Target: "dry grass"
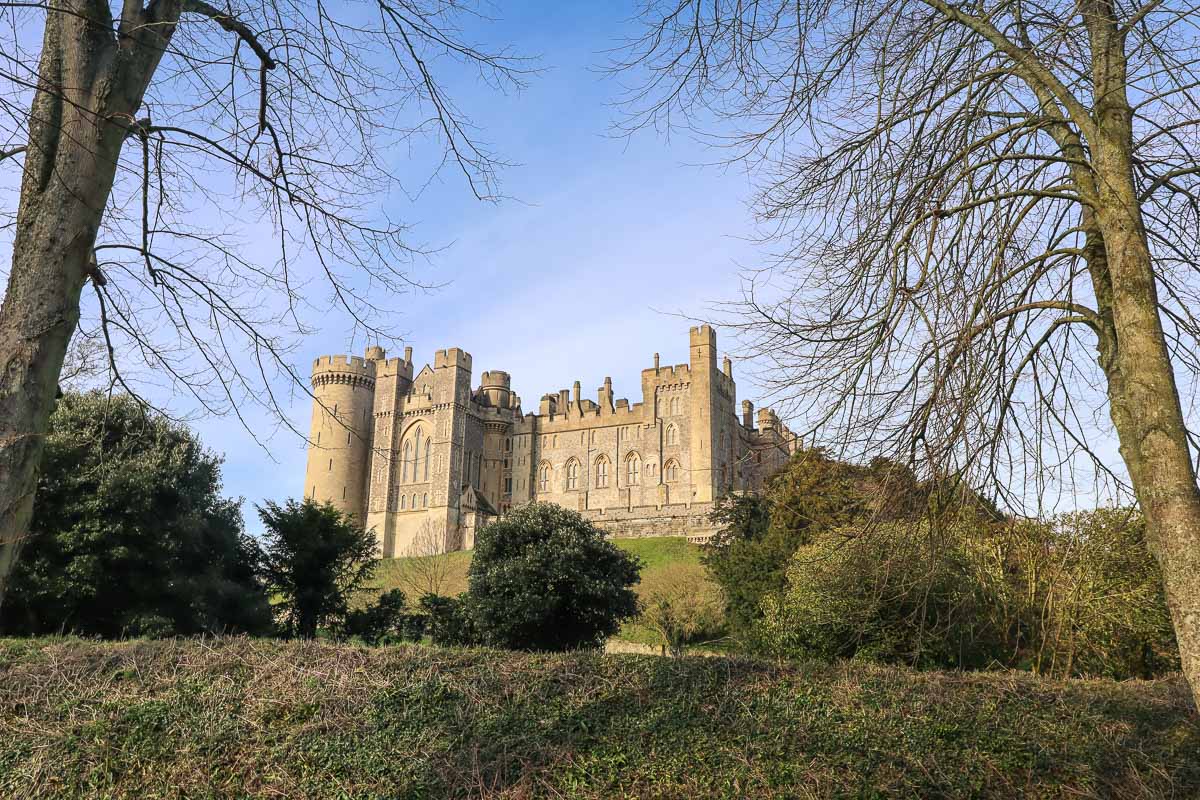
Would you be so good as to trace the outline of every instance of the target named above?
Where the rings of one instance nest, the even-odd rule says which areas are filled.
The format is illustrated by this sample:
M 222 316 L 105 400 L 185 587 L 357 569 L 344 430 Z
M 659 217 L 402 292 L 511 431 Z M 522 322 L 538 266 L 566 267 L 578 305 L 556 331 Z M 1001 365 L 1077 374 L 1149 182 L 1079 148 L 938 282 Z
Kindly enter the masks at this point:
M 1179 679 L 1154 682 L 1044 681 L 1028 675 L 923 673 L 856 664 L 792 664 L 718 658 L 668 659 L 583 653 L 547 656 L 406 646 L 376 649 L 313 643 L 226 639 L 105 644 L 67 640 L 0 641 L 0 795 L 16 798 L 49 797 L 497 797 L 961 797 L 1180 798 L 1200 796 L 1200 722 Z

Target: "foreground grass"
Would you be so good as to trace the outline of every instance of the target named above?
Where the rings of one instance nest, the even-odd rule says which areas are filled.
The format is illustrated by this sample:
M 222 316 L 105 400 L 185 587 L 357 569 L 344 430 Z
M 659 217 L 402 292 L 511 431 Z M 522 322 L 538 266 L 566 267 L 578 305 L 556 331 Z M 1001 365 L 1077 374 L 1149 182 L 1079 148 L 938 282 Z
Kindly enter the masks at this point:
M 632 797 L 1061 797 L 1180 798 L 1200 796 L 1200 724 L 1180 679 L 1152 682 L 1044 681 L 1028 675 L 923 673 L 854 664 L 783 664 L 727 659 L 669 659 L 582 653 L 546 656 L 405 646 L 375 650 L 326 644 L 229 639 L 101 644 L 67 640 L 0 641 L 0 795 L 7 797 L 558 797 L 591 798 Z
M 436 556 L 385 559 L 380 562 L 372 585 L 378 588 L 363 596 L 363 603 L 386 590 L 399 588 L 413 601 L 433 587 L 429 576 L 436 575 L 437 593 L 452 596 L 465 591 L 472 551 L 459 551 Z M 653 591 L 671 569 L 684 569 L 694 572 L 698 582 L 703 582 L 705 573 L 700 563 L 701 548 L 691 544 L 683 537 L 651 537 L 635 539 L 612 539 L 613 544 L 640 558 L 643 563 L 641 582 L 634 589 L 641 595 Z M 619 633 L 618 638 L 643 644 L 660 644 L 657 635 L 636 620 L 625 625 Z

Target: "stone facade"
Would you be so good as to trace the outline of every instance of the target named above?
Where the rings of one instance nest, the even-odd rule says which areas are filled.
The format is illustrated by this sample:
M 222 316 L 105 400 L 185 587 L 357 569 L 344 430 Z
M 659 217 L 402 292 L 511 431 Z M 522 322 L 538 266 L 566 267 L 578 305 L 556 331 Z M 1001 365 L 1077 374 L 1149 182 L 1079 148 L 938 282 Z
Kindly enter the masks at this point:
M 364 357 L 324 356 L 315 360 L 312 379 L 314 399 L 304 495 L 333 503 L 376 530 L 384 558 L 473 547 L 474 531 L 493 517 L 532 500 L 552 502 L 577 510 L 615 536 L 686 535 L 698 541 L 712 534 L 707 516 L 715 499 L 728 492 L 754 490 L 795 451 L 794 437 L 773 411 L 742 402 L 739 416 L 730 358 L 719 364 L 715 332 L 707 325 L 689 331 L 690 363 L 663 367 L 655 353 L 654 366 L 641 373 L 642 403 L 614 398 L 611 380 L 606 378 L 595 400 L 581 398 L 580 385 L 541 397 L 537 413 L 524 413 L 507 372 L 486 370 L 473 390 L 471 355 L 457 348 L 442 350 L 414 376 L 411 347 L 402 358 L 387 359 L 381 347 L 368 348 Z

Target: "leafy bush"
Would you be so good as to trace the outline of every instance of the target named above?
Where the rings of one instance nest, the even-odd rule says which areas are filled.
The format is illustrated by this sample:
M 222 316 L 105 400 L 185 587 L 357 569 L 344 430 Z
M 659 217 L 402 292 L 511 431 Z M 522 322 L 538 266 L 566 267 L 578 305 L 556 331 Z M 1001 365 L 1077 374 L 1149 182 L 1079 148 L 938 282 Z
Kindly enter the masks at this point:
M 300 502 L 290 499 L 282 507 L 270 501 L 257 509 L 265 527 L 263 572 L 270 590 L 279 598 L 276 608 L 280 613 L 288 635 L 303 638 L 315 638 L 318 627 L 342 625 L 350 611 L 350 600 L 372 576 L 377 565 L 375 536 L 329 503 L 319 504 L 307 498 Z
M 761 617 L 764 598 L 778 595 L 786 586 L 786 574 L 792 555 L 821 532 L 870 518 L 875 520 L 916 518 L 924 507 L 928 493 L 908 470 L 880 458 L 865 467 L 832 459 L 820 448 L 798 451 L 781 470 L 769 480 L 762 495 L 731 495 L 718 499 L 711 517 L 721 528 L 707 547 L 703 562 L 725 593 L 730 623 L 748 645 L 755 622 Z
M 72 632 L 99 637 L 187 635 L 204 632 L 269 632 L 272 624 L 267 595 L 256 576 L 261 553 L 254 540 L 245 535 L 238 500 L 221 497 L 220 457 L 205 449 L 192 431 L 138 405 L 132 398 L 94 393 L 64 395 L 52 416 L 41 466 L 30 534 L 14 570 L 0 619 L 4 631 L 13 634 Z
M 724 605 L 720 590 L 705 573 L 702 567 L 683 564 L 673 564 L 658 576 L 653 587 L 641 593 L 642 609 L 638 619 L 655 633 L 663 646 L 675 656 L 682 655 L 686 645 L 699 640 L 710 640 L 720 636 L 724 623 Z
M 1022 668 L 1057 676 L 1155 677 L 1178 668 L 1178 655 L 1157 565 L 1145 549 L 1142 518 L 1126 510 L 1105 509 L 1062 516 L 1046 522 L 987 523 L 979 520 L 936 526 L 925 523 L 894 523 L 829 531 L 798 551 L 790 563 L 787 591 L 764 602 L 765 617 L 758 628 L 761 643 L 772 653 L 791 656 L 848 657 L 926 666 L 980 668 L 992 665 Z
M 408 612 L 406 595 L 400 589 L 394 589 L 382 594 L 373 604 L 360 609 L 353 609 L 347 612 L 344 619 L 336 626 L 340 638 L 357 638 L 370 645 L 386 644 L 404 641 L 419 641 L 424 632 L 424 616 Z
M 424 629 L 430 636 L 433 644 L 440 646 L 470 646 L 478 643 L 479 636 L 470 612 L 468 595 L 464 594 L 457 597 L 448 597 L 431 594 L 424 595 L 420 601 L 420 607 L 423 613 Z
M 986 603 L 959 531 L 936 531 L 927 524 L 888 523 L 868 528 L 844 528 L 821 533 L 813 543 L 799 549 L 791 562 L 786 593 L 766 598 L 759 640 L 767 650 L 779 655 L 831 658 L 857 658 L 927 667 L 981 668 L 1005 655 L 1002 642 L 987 625 L 980 608 Z
M 479 531 L 469 574 L 469 601 L 471 614 L 484 644 L 517 649 L 558 650 L 599 646 L 619 628 L 621 622 L 637 614 L 637 599 L 630 587 L 638 581 L 640 561 L 605 540 L 601 531 L 577 513 L 552 504 L 535 503 L 519 508 Z

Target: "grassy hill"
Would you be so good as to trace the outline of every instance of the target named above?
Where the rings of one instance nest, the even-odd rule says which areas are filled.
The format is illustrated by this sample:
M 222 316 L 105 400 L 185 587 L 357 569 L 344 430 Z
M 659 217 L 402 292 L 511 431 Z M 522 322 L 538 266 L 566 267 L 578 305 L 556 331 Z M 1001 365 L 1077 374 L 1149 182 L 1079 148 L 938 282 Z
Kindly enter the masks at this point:
M 439 588 L 437 594 L 456 595 L 467 589 L 467 573 L 472 555 L 471 551 L 460 551 L 438 556 L 386 559 L 381 561 L 373 583 L 380 592 L 400 587 L 410 599 L 415 600 L 436 584 Z M 635 588 L 641 594 L 653 590 L 670 570 L 686 570 L 694 574 L 697 581 L 705 581 L 705 572 L 700 563 L 701 549 L 681 537 L 655 537 L 636 539 L 612 539 L 613 543 L 641 559 L 643 564 L 640 584 Z M 625 626 L 618 638 L 641 643 L 655 643 L 654 634 L 635 622 Z
M 720 658 L 669 659 L 584 653 L 549 655 L 407 646 L 375 649 L 314 643 L 227 639 L 104 644 L 74 640 L 0 640 L 0 796 L 107 798 L 224 797 L 766 798 L 771 797 L 1183 798 L 1200 796 L 1200 722 L 1180 679 L 1151 682 L 1047 681 L 1025 674 L 924 673 L 859 664 L 791 664 Z

